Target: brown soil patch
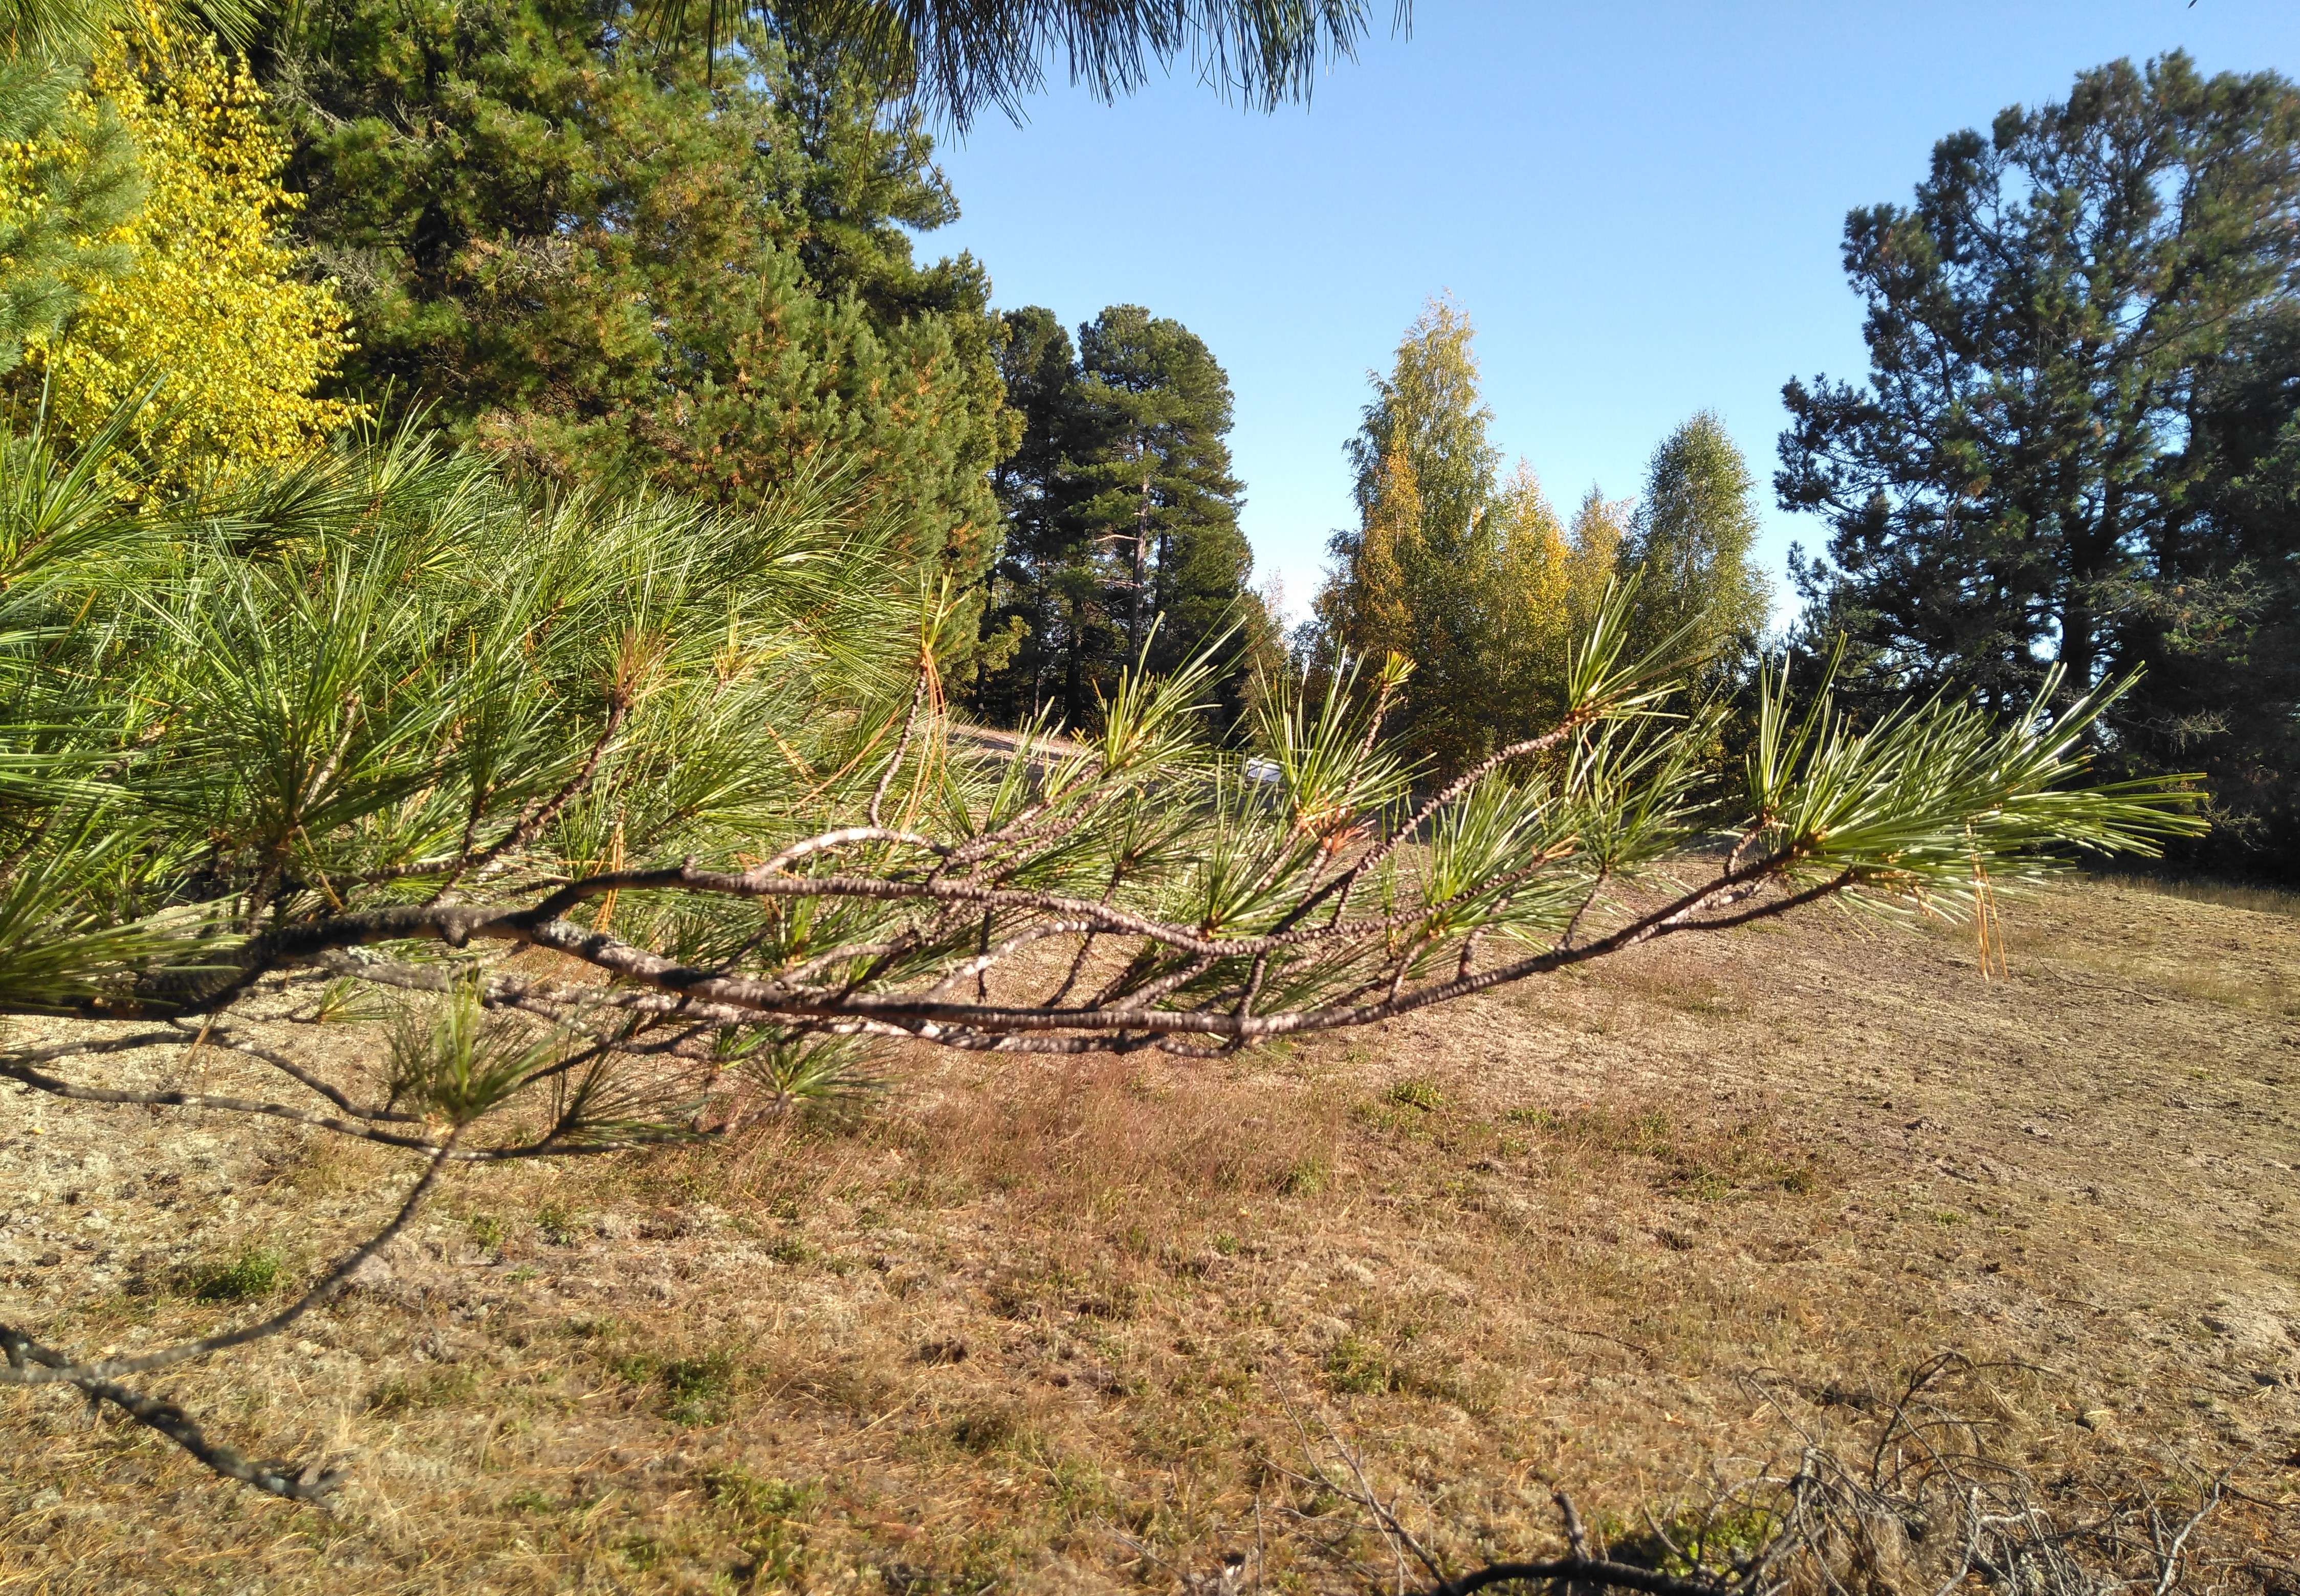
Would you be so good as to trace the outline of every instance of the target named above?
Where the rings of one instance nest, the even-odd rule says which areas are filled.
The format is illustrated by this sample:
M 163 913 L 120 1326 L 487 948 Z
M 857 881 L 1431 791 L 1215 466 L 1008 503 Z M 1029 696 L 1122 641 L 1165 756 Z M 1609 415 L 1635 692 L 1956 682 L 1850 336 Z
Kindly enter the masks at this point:
M 1226 1069 L 906 1059 L 865 1112 L 776 1131 L 738 1151 L 471 1175 L 363 1289 L 289 1338 L 160 1384 L 249 1451 L 346 1459 L 353 1478 L 333 1517 L 216 1483 L 160 1441 L 50 1393 L 0 1393 L 0 1591 L 1164 1591 L 1258 1545 L 1270 1590 L 1363 1590 L 1351 1560 L 1370 1554 L 1268 1466 L 1301 1456 L 1288 1404 L 1348 1436 L 1449 1559 L 1554 1547 L 1552 1485 L 1610 1526 L 1873 1413 L 1911 1368 L 1946 1348 L 1988 1360 L 2005 1447 L 2053 1490 L 2180 1489 L 2227 1467 L 2238 1495 L 2211 1527 L 2212 1578 L 2228 1591 L 2274 1590 L 2300 1552 L 2300 919 L 2093 885 L 2012 907 L 2012 977 L 1985 982 L 1963 936 L 1870 932 L 1827 917 L 1675 946 L 1363 1034 L 1257 1053 Z M 404 1189 L 404 1166 L 270 1126 L 73 1107 L 8 1093 L 0 1133 L 0 1311 L 69 1346 L 130 1345 L 218 1320 L 194 1285 L 254 1242 L 280 1249 L 283 1279 L 310 1269 Z

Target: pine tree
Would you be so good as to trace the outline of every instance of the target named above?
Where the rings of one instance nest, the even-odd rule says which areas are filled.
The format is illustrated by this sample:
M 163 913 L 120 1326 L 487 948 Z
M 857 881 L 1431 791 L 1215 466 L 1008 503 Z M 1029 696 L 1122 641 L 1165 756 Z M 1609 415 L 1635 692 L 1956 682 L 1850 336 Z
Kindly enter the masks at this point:
M 1845 266 L 1868 306 L 1869 383 L 1790 382 L 1777 488 L 1783 507 L 1821 514 L 1830 527 L 1826 561 L 1791 564 L 1821 631 L 1847 633 L 1879 699 L 1952 683 L 2000 706 L 2023 702 L 2055 662 L 2069 692 L 2083 692 L 2118 671 L 2128 614 L 2155 603 L 2166 585 L 2162 542 L 2202 460 L 2183 450 L 2199 379 L 2257 305 L 2287 291 L 2300 219 L 2300 92 L 2276 73 L 2203 75 L 2177 51 L 2138 70 L 2126 61 L 2081 73 L 2065 102 L 2001 112 L 1988 137 L 1968 129 L 1940 141 L 1912 204 L 1855 210 L 1846 223 Z
M 1231 474 L 1226 436 L 1232 425 L 1232 398 L 1226 376 L 1202 341 L 1177 322 L 1133 305 L 1117 305 L 1079 328 L 1079 381 L 1075 393 L 1082 445 L 1069 462 L 1074 515 L 1114 567 L 1113 582 L 1122 592 L 1124 647 L 1137 656 L 1151 644 L 1151 621 L 1159 622 L 1154 657 L 1162 669 L 1196 654 L 1244 592 L 1252 557 L 1237 522 L 1243 488 Z
M 309 197 L 300 227 L 319 262 L 343 283 L 361 346 L 342 379 L 346 391 L 388 396 L 391 417 L 418 413 L 534 478 L 570 486 L 660 487 L 731 508 L 757 507 L 812 471 L 846 472 L 854 489 L 908 524 L 904 558 L 979 597 L 999 530 L 987 473 L 1014 440 L 1017 420 L 1004 407 L 984 273 L 968 256 L 920 267 L 908 237 L 956 215 L 918 111 L 899 110 L 854 55 L 796 29 L 746 31 L 711 83 L 701 58 L 664 54 L 633 41 L 629 5 L 536 0 L 476 10 L 444 0 L 321 0 L 279 15 L 258 55 L 295 146 L 291 179 Z
M 1232 660 L 1215 677 L 1223 725 L 1235 724 L 1244 709 L 1253 656 L 1271 663 L 1275 632 L 1247 583 L 1253 557 L 1237 521 L 1241 495 L 1225 443 L 1233 403 L 1226 376 L 1202 341 L 1178 322 L 1120 304 L 1079 328 L 1076 351 L 1051 312 L 1034 307 L 1006 314 L 1004 366 L 1010 395 L 1027 421 L 1019 452 L 995 474 L 1008 527 L 1007 553 L 987 625 L 992 634 L 1018 622 L 1029 630 L 1011 663 L 976 689 L 977 707 L 999 719 L 1021 719 L 1049 704 L 1071 726 L 1090 724 L 1096 702 L 1128 663 L 1146 655 L 1154 669 L 1172 669 L 1229 630 L 1240 633 Z

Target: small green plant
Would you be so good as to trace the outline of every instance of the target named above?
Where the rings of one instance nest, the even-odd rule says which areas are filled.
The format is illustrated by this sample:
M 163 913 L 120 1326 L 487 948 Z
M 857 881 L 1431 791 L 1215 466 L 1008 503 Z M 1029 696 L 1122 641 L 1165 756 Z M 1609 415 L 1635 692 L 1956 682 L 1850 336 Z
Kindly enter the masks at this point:
M 279 1252 L 250 1245 L 244 1248 L 232 1261 L 196 1271 L 190 1281 L 191 1294 L 196 1301 L 211 1303 L 239 1302 L 268 1296 L 279 1284 L 283 1260 Z
M 572 1243 L 575 1234 L 575 1218 L 572 1211 L 562 1204 L 554 1202 L 543 1205 L 536 1214 L 536 1226 L 544 1239 L 552 1245 L 565 1246 Z
M 1046 1467 L 1046 1483 L 1062 1516 L 1072 1524 L 1089 1524 L 1108 1518 L 1113 1509 L 1112 1488 L 1100 1471 L 1088 1462 L 1066 1458 L 1057 1459 Z
M 1443 1094 L 1434 1083 L 1417 1077 L 1410 1077 L 1393 1083 L 1385 1094 L 1387 1101 L 1397 1106 L 1417 1109 L 1426 1112 L 1437 1110 L 1443 1103 Z
M 500 1249 L 505 1239 L 505 1229 L 500 1219 L 489 1215 L 474 1215 L 468 1220 L 468 1228 L 475 1243 L 485 1251 L 495 1251 Z
M 609 1359 L 608 1371 L 632 1386 L 659 1385 L 663 1392 L 663 1415 L 682 1425 L 703 1426 L 722 1423 L 731 1407 L 738 1368 L 731 1355 L 721 1350 L 696 1358 L 665 1360 L 646 1353 L 633 1353 Z
M 1220 1232 L 1212 1239 L 1212 1245 L 1216 1252 L 1224 1256 L 1234 1256 L 1240 1251 L 1239 1238 L 1228 1232 Z
M 689 1426 L 708 1426 L 723 1422 L 732 1406 L 737 1369 L 730 1354 L 716 1351 L 699 1358 L 673 1360 L 662 1366 L 660 1376 L 667 1396 L 665 1414 L 675 1422 Z
M 1354 1335 L 1346 1335 L 1335 1343 L 1324 1359 L 1324 1372 L 1329 1387 L 1338 1394 L 1371 1394 L 1391 1389 L 1394 1373 L 1390 1361 L 1381 1348 Z
M 1305 1156 L 1296 1160 L 1279 1179 L 1279 1190 L 1281 1196 L 1304 1197 L 1314 1194 L 1325 1186 L 1329 1174 L 1329 1167 L 1324 1160 L 1312 1156 Z
M 819 1483 L 794 1483 L 777 1478 L 758 1478 L 738 1466 L 708 1472 L 704 1477 L 705 1489 L 714 1505 L 749 1524 L 807 1517 L 820 1506 L 825 1494 L 823 1486 Z
M 712 1504 L 738 1525 L 740 1544 L 751 1566 L 741 1573 L 745 1589 L 803 1588 L 806 1569 L 805 1546 L 798 1526 L 820 1507 L 825 1494 L 821 1484 L 756 1478 L 737 1466 L 707 1473 L 704 1482 Z
M 959 1417 L 951 1426 L 952 1438 L 962 1450 L 980 1455 L 1013 1448 L 1026 1438 L 1029 1430 L 1021 1412 L 1008 1407 L 989 1407 L 974 1409 Z

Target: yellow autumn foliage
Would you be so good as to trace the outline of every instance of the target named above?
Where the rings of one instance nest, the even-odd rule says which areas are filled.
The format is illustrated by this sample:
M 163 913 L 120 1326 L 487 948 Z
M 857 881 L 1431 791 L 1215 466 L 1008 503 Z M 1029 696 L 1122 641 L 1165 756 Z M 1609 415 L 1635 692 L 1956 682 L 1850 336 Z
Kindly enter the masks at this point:
M 1610 583 L 1629 509 L 1627 503 L 1604 500 L 1593 488 L 1569 528 L 1560 519 L 1529 466 L 1521 461 L 1513 474 L 1500 485 L 1481 525 L 1472 579 L 1489 616 L 1483 663 L 1492 701 L 1511 706 L 1506 736 L 1527 736 L 1564 711 L 1564 688 L 1571 651 L 1595 621 Z
M 262 94 L 243 62 L 225 57 L 210 39 L 172 37 L 149 23 L 134 37 L 116 32 L 91 65 L 82 94 L 90 110 L 107 105 L 131 134 L 146 188 L 141 211 L 97 240 L 126 250 L 127 270 L 81 283 L 82 304 L 60 337 L 27 340 L 27 360 L 12 380 L 27 397 L 45 387 L 50 429 L 68 442 L 84 439 L 159 383 L 158 393 L 136 418 L 131 436 L 162 485 L 180 486 L 208 472 L 295 457 L 360 417 L 360 407 L 317 395 L 349 348 L 346 318 L 330 286 L 302 280 L 280 225 L 299 201 L 279 182 L 288 151 L 262 119 Z M 37 205 L 38 150 L 0 147 L 0 208 Z
M 1394 448 L 1385 456 L 1375 495 L 1363 513 L 1363 526 L 1346 581 L 1338 584 L 1325 601 L 1325 620 L 1340 642 L 1360 658 L 1379 660 L 1394 652 L 1411 657 L 1416 651 L 1409 572 L 1418 572 L 1425 561 L 1418 479 L 1414 465 L 1404 449 Z
M 1433 299 L 1400 344 L 1390 376 L 1376 378 L 1377 397 L 1352 454 L 1359 468 L 1360 527 L 1335 536 L 1336 565 L 1313 609 L 1332 654 L 1374 661 L 1398 653 L 1415 667 L 1404 712 L 1409 744 L 1442 770 L 1459 769 L 1498 746 L 1547 730 L 1563 714 L 1571 651 L 1594 624 L 1615 573 L 1632 506 L 1592 493 L 1569 525 L 1557 512 L 1529 464 L 1504 474 L 1486 434 L 1489 416 L 1479 396 L 1472 323 L 1457 304 Z

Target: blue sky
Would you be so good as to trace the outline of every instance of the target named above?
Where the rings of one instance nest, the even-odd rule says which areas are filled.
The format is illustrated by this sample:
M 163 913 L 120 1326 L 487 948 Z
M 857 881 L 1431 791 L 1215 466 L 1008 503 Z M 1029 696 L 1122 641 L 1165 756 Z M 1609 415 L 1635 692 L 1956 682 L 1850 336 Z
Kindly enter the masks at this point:
M 1366 396 L 1366 383 L 1429 295 L 1449 290 L 1473 316 L 1496 443 L 1530 462 L 1562 510 L 1596 483 L 1612 497 L 1635 492 L 1654 443 L 1695 410 L 1716 409 L 1768 486 L 1788 377 L 1864 372 L 1857 306 L 1838 259 L 1844 213 L 1856 204 L 1907 198 L 1938 137 L 1989 121 L 2003 105 L 2059 98 L 2082 67 L 2186 47 L 2205 71 L 2273 69 L 2300 78 L 2300 6 L 2290 0 L 1927 0 L 1927 4 L 1701 4 L 1689 0 L 1419 0 L 1410 39 L 1379 35 L 1318 83 L 1310 105 L 1261 116 L 1228 104 L 1184 70 L 1112 107 L 1061 86 L 1030 101 L 1019 128 L 993 112 L 939 151 L 964 215 L 921 242 L 922 255 L 971 250 L 988 265 L 1000 306 L 1046 303 L 1073 326 L 1111 303 L 1138 302 L 1197 331 L 1229 371 L 1238 403 L 1232 445 L 1259 576 L 1276 572 L 1297 616 L 1318 582 L 1327 532 L 1352 518 L 1342 448 Z M 1818 524 L 1776 510 L 1766 487 L 1764 557 L 1778 577 L 1789 541 L 1820 542 Z

